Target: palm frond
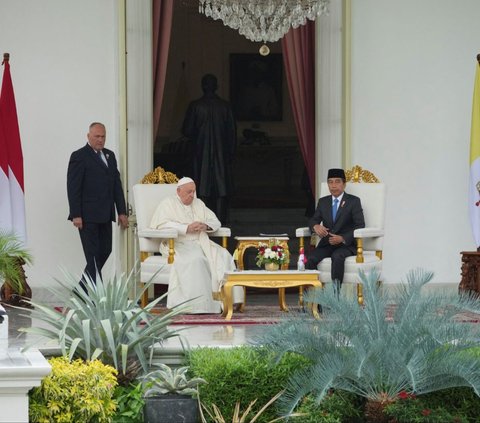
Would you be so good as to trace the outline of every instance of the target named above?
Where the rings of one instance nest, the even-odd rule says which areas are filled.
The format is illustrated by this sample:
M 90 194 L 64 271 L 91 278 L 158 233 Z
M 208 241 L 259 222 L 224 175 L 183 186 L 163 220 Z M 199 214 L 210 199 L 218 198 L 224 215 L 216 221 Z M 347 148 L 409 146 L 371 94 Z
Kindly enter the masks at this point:
M 377 285 L 378 274 L 359 274 L 364 290 L 364 308 L 358 305 L 356 299 L 337 295 L 330 285 L 322 290 L 311 290 L 305 294 L 305 301 L 321 304 L 323 311 L 320 321 L 307 314 L 293 314 L 268 329 L 256 342 L 266 346 L 280 357 L 287 352 L 294 352 L 310 359 L 310 368 L 293 374 L 284 396 L 280 400 L 284 411 L 291 412 L 302 398 L 311 391 L 319 402 L 330 389 L 343 389 L 371 399 L 395 398 L 401 390 L 424 393 L 456 386 L 470 386 L 478 393 L 480 388 L 480 371 L 478 358 L 470 351 L 479 344 L 479 326 L 461 322 L 457 314 L 466 310 L 480 313 L 480 302 L 478 298 L 441 290 L 425 292 L 426 285 L 431 281 L 433 273 L 416 268 L 407 274 L 405 283 L 395 290 L 386 291 Z
M 0 279 L 2 279 L 8 283 L 14 291 L 21 295 L 23 292 L 22 276 L 19 267 L 19 260 L 24 262 L 26 264 L 32 264 L 32 257 L 29 251 L 24 246 L 17 236 L 10 232 L 2 230 L 0 230 Z

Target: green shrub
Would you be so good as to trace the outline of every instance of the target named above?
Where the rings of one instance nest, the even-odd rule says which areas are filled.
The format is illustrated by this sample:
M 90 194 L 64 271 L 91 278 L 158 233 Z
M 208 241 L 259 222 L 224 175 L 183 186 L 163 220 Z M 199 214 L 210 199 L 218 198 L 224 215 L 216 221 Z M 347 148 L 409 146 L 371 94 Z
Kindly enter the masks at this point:
M 229 349 L 209 348 L 193 349 L 188 356 L 188 365 L 193 376 L 204 378 L 208 382 L 199 389 L 201 402 L 209 407 L 215 404 L 220 410 L 226 422 L 231 421 L 236 403 L 240 403 L 242 409 L 247 407 L 252 401 L 257 400 L 251 411 L 253 417 L 262 406 L 283 389 L 289 377 L 294 370 L 305 367 L 307 363 L 306 359 L 293 354 L 287 354 L 277 363 L 273 355 L 260 348 L 244 346 Z M 256 422 L 267 422 L 278 416 L 275 406 L 267 409 Z
M 34 388 L 30 391 L 30 400 L 29 413 L 30 421 L 34 423 L 88 423 L 93 421 L 99 423 L 110 422 L 116 408 L 115 402 L 112 398 L 117 382 L 115 369 L 96 360 L 88 362 L 77 360 L 70 362 L 66 357 L 50 358 L 49 362 L 53 368 L 51 374 L 42 380 L 41 386 Z
M 292 422 L 297 423 L 339 423 L 346 422 L 350 423 L 359 422 L 363 422 L 363 399 L 357 395 L 344 391 L 338 390 L 330 393 L 322 399 L 321 403 L 317 404 L 313 396 L 306 396 L 295 411 L 303 416 L 292 418 Z
M 402 423 L 436 423 L 440 422 L 445 423 L 468 423 L 468 419 L 459 413 L 449 411 L 446 407 L 440 406 L 432 407 L 424 397 L 417 397 L 413 395 L 401 392 L 397 401 L 385 407 L 385 413 L 389 416 L 393 418 L 395 422 Z
M 113 419 L 113 423 L 143 423 L 143 410 L 145 402 L 143 398 L 143 387 L 141 383 L 131 384 L 126 387 L 122 386 L 117 386 L 114 395 L 114 399 L 117 404 L 117 409 Z
M 433 408 L 443 407 L 451 412 L 465 417 L 469 423 L 477 423 L 479 419 L 480 402 L 480 398 L 476 395 L 474 390 L 470 388 L 451 388 L 424 395 L 420 397 L 428 407 Z

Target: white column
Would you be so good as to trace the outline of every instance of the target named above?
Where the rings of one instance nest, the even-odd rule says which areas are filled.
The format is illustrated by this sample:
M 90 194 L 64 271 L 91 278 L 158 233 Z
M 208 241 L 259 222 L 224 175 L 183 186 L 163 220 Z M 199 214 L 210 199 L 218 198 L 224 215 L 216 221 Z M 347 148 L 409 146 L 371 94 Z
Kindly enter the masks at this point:
M 342 83 L 343 79 L 342 62 L 342 0 L 331 0 L 329 8 L 329 14 L 318 17 L 316 24 L 316 65 L 315 69 L 316 95 L 316 183 L 318 197 L 321 182 L 325 180 L 328 168 L 335 167 L 343 167 L 342 128 Z
M 126 1 L 126 75 L 127 115 L 127 200 L 134 210 L 132 188 L 134 184 L 139 183 L 143 176 L 153 169 L 153 113 L 152 52 L 152 4 L 151 0 L 143 1 Z M 129 272 L 137 260 L 136 237 L 133 226 L 128 232 L 127 265 Z
M 146 173 L 152 170 L 153 162 L 153 106 L 152 99 L 153 95 L 152 78 L 152 7 L 151 0 L 145 1 L 127 1 L 127 100 L 128 156 L 128 185 L 129 191 L 134 184 L 139 182 Z

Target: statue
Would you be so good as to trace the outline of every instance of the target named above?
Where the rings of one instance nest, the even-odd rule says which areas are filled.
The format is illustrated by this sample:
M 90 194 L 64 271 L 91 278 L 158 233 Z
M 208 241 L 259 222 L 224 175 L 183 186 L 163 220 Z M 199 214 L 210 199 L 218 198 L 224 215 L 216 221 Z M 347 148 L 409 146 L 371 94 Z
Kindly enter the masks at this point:
M 226 223 L 228 215 L 228 202 L 233 190 L 233 180 L 231 170 L 231 164 L 234 157 L 236 146 L 236 124 L 230 104 L 215 93 L 218 87 L 217 78 L 211 74 L 205 74 L 202 79 L 201 84 L 204 95 L 200 98 L 191 102 L 186 113 L 182 130 L 183 134 L 193 142 L 193 178 L 196 184 L 198 197 L 217 215 L 222 224 Z

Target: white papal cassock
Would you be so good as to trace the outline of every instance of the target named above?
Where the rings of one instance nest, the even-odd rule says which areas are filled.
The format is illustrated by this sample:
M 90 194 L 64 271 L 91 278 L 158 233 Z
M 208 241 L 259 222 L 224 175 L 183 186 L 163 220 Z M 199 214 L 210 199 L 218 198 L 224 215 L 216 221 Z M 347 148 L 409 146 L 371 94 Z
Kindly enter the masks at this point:
M 150 226 L 155 229 L 175 228 L 179 235 L 175 243 L 175 258 L 170 274 L 167 301 L 167 307 L 170 308 L 185 301 L 196 298 L 188 304 L 191 313 L 221 313 L 221 302 L 212 300 L 212 291 L 219 291 L 221 282 L 226 271 L 231 271 L 235 269 L 235 264 L 233 258 L 227 250 L 209 239 L 207 233 L 187 233 L 187 226 L 194 222 L 201 222 L 207 225 L 214 231 L 220 228 L 221 223 L 212 211 L 200 199 L 195 198 L 191 205 L 184 205 L 176 194 L 161 201 L 154 214 Z M 243 291 L 242 287 L 235 287 L 233 294 L 235 304 L 242 301 Z M 160 245 L 160 253 L 168 256 L 168 244 L 165 242 Z

